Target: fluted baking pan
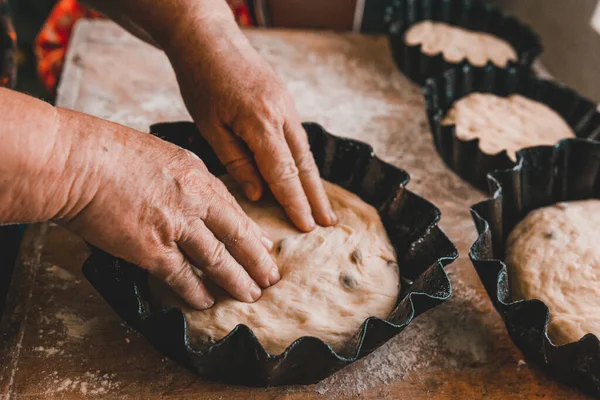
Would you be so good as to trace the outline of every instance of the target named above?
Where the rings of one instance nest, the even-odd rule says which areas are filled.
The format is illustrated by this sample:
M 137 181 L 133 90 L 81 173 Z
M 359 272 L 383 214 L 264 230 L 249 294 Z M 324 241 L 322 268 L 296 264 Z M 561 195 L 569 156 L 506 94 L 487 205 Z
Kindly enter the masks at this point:
M 400 70 L 413 81 L 421 85 L 430 77 L 439 75 L 448 69 L 461 63 L 447 61 L 442 54 L 428 55 L 422 51 L 421 45 L 407 45 L 405 41 L 405 34 L 410 27 L 422 21 L 427 20 L 442 22 L 455 26 L 475 31 L 489 33 L 508 42 L 516 52 L 518 59 L 517 63 L 528 68 L 542 51 L 541 39 L 531 28 L 514 17 L 486 2 L 475 0 L 395 0 L 393 4 L 389 27 L 389 38 L 393 56 Z
M 437 225 L 441 213 L 435 206 L 407 190 L 409 175 L 403 170 L 382 161 L 374 155 L 371 147 L 364 143 L 331 135 L 317 124 L 304 124 L 320 172 L 324 178 L 355 193 L 378 210 L 398 257 L 401 275 L 401 290 L 396 307 L 387 319 L 368 318 L 342 352 L 337 353 L 322 340 L 312 337 L 297 338 L 282 354 L 275 355 L 267 353 L 247 326 L 239 325 L 220 341 L 200 347 L 193 347 L 190 342 L 186 320 L 181 310 L 175 308 L 161 309 L 154 305 L 148 288 L 147 273 L 135 266 L 95 249 L 83 266 L 85 276 L 118 314 L 134 328 L 143 334 L 159 351 L 209 379 L 230 383 L 257 386 L 315 383 L 372 352 L 401 331 L 416 317 L 446 300 L 451 294 L 451 286 L 443 268 L 457 257 L 457 250 Z M 226 172 L 208 145 L 201 137 L 192 122 L 154 125 L 152 131 L 161 137 L 194 152 L 202 159 L 213 174 L 218 175 Z
M 423 91 L 430 128 L 438 152 L 447 165 L 465 180 L 480 188 L 486 188 L 486 175 L 493 170 L 510 168 L 516 164 L 509 159 L 505 151 L 492 155 L 484 153 L 479 149 L 479 139 L 464 141 L 456 137 L 455 125 L 442 125 L 443 118 L 456 101 L 474 92 L 489 93 L 503 97 L 513 94 L 519 94 L 548 106 L 558 113 L 572 129 L 578 138 L 597 139 L 600 134 L 600 114 L 595 103 L 567 87 L 555 82 L 539 78 L 532 74 L 528 68 L 512 65 L 505 68 L 499 68 L 489 64 L 484 67 L 475 67 L 465 62 L 437 77 L 428 79 Z
M 600 143 L 579 139 L 566 139 L 553 146 L 540 146 L 519 151 L 517 165 L 511 169 L 493 172 L 489 177 L 491 198 L 472 206 L 471 211 L 479 236 L 470 250 L 470 257 L 484 286 L 496 309 L 503 319 L 511 339 L 527 357 L 541 365 L 555 378 L 593 394 L 600 395 L 600 342 L 594 334 L 586 335 L 576 342 L 555 346 L 549 338 L 547 332 L 550 311 L 544 303 L 535 299 L 513 301 L 511 297 L 511 284 L 504 258 L 506 239 L 513 228 L 532 210 L 563 201 L 597 198 L 600 193 Z

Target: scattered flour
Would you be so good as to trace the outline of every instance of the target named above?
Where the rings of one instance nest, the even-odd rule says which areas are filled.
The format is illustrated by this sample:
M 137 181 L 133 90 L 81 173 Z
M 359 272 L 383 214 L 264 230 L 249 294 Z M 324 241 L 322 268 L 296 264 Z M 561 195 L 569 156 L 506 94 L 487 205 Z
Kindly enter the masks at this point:
M 396 128 L 405 129 L 411 124 L 396 120 L 398 115 L 424 119 L 423 102 L 420 88 L 409 81 L 398 71 L 390 56 L 385 37 L 368 37 L 350 34 L 341 36 L 336 34 L 306 33 L 301 38 L 293 33 L 281 32 L 283 39 L 274 36 L 250 35 L 251 41 L 258 51 L 274 68 L 293 97 L 301 120 L 317 122 L 336 135 L 355 138 L 369 142 L 381 156 L 389 146 L 389 135 L 379 134 Z M 297 68 L 297 63 L 308 64 L 313 68 Z M 334 42 L 337 52 L 330 52 Z M 310 44 L 307 45 L 306 35 L 310 35 Z
M 50 273 L 56 277 L 62 280 L 69 281 L 73 281 L 75 280 L 75 276 L 70 272 L 56 265 L 52 265 L 46 268 L 46 272 Z
M 41 352 L 45 353 L 46 356 L 51 356 L 60 353 L 64 352 L 63 351 L 54 347 L 52 347 L 46 348 L 42 346 L 38 346 L 33 348 L 33 350 L 37 352 Z
M 60 311 L 55 314 L 56 318 L 61 321 L 65 329 L 68 336 L 72 338 L 78 338 L 80 339 L 91 333 L 93 329 L 97 326 L 100 321 L 99 317 L 95 317 L 89 320 L 84 321 L 76 315 L 65 311 Z
M 55 370 L 48 378 L 49 383 L 46 392 L 48 394 L 55 394 L 63 392 L 79 393 L 83 395 L 106 395 L 112 390 L 120 388 L 120 383 L 115 380 L 116 374 L 101 374 L 100 371 L 93 372 L 86 372 L 82 375 L 78 377 L 68 378 L 61 380 L 56 378 L 58 373 Z

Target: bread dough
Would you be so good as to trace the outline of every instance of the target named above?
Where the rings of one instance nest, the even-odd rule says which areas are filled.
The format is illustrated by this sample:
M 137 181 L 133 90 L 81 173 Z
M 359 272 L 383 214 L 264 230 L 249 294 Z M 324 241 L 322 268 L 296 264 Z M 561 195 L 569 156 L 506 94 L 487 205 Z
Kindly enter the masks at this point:
M 515 228 L 510 234 L 507 241 L 506 258 L 509 271 L 510 286 L 513 300 L 524 299 L 540 299 L 550 308 L 550 320 L 548 328 L 548 335 L 554 344 L 564 344 L 579 340 L 584 334 L 593 333 L 600 337 L 600 248 L 597 243 L 600 224 L 600 200 L 594 199 L 560 203 L 530 212 Z
M 238 323 L 249 326 L 265 349 L 272 354 L 280 354 L 294 341 L 303 336 L 317 336 L 338 352 L 369 316 L 386 319 L 395 307 L 399 291 L 399 271 L 394 250 L 376 210 L 353 194 L 336 185 L 324 181 L 325 188 L 340 222 L 334 227 L 318 227 L 308 233 L 301 233 L 292 226 L 281 207 L 270 197 L 254 203 L 247 200 L 238 186 L 228 179 L 223 179 L 243 209 L 269 236 L 275 244 L 272 254 L 280 270 L 281 280 L 276 285 L 264 290 L 261 298 L 253 304 L 236 301 L 222 291 L 215 293 L 217 300 L 213 307 L 204 311 L 190 310 L 161 283 L 153 279 L 150 283 L 154 297 L 168 305 L 175 305 L 183 310 L 188 322 L 190 339 L 195 344 L 205 344 L 224 338 Z
M 479 146 L 482 152 L 493 155 L 505 150 L 512 161 L 517 161 L 516 152 L 527 147 L 542 145 L 553 145 L 562 139 L 575 136 L 573 131 L 560 115 L 546 105 L 517 94 L 506 97 L 502 97 L 487 93 L 474 92 L 458 100 L 448 112 L 441 125 L 456 125 L 456 136 L 463 141 L 479 138 Z
M 426 20 L 409 27 L 405 35 L 405 42 L 412 46 L 422 44 L 422 52 L 428 55 L 435 55 L 441 52 L 446 61 L 457 63 L 466 58 L 470 63 L 476 66 L 484 66 L 489 61 L 499 67 L 504 67 L 510 61 L 517 61 L 517 54 L 509 43 L 489 33 L 473 31 L 441 22 Z

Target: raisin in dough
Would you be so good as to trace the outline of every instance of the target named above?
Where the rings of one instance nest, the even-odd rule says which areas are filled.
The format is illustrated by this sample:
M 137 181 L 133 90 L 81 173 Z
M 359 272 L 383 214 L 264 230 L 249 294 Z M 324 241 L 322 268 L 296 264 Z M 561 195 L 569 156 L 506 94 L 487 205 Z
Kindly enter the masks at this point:
M 514 94 L 507 97 L 502 97 L 487 93 L 480 93 L 474 92 L 460 99 L 453 105 L 442 122 L 442 125 L 456 125 L 456 136 L 463 141 L 479 138 L 479 147 L 483 153 L 494 155 L 506 150 L 508 156 L 512 161 L 516 161 L 516 152 L 527 147 L 542 145 L 553 145 L 562 139 L 576 136 L 571 128 L 556 112 L 546 105 L 522 96 Z
M 264 290 L 261 298 L 253 304 L 236 301 L 220 290 L 216 295 L 217 301 L 213 307 L 203 311 L 191 310 L 180 301 L 161 283 L 151 279 L 151 291 L 165 304 L 178 306 L 184 311 L 189 325 L 189 337 L 193 343 L 200 344 L 213 342 L 224 337 L 238 324 L 248 325 L 270 354 L 280 354 L 295 340 L 302 336 L 316 336 L 339 351 L 369 316 L 387 318 L 395 306 L 399 290 L 399 272 L 395 253 L 376 210 L 355 195 L 336 185 L 324 181 L 325 188 L 340 222 L 334 227 L 318 227 L 308 233 L 301 233 L 293 227 L 278 204 L 271 197 L 254 203 L 247 200 L 240 188 L 225 177 L 225 182 L 245 212 L 268 234 L 275 244 L 272 254 L 280 270 L 281 280 L 276 285 Z
M 439 22 L 425 20 L 410 27 L 405 35 L 405 42 L 412 46 L 420 44 L 423 53 L 430 55 L 443 54 L 444 59 L 450 62 L 457 63 L 466 58 L 470 63 L 476 66 L 484 66 L 489 61 L 499 67 L 504 67 L 508 62 L 517 60 L 517 55 L 514 49 L 506 41 L 488 33 L 473 31 Z
M 584 334 L 593 333 L 600 337 L 600 248 L 598 244 L 598 235 L 600 228 L 600 199 L 559 203 L 530 212 L 515 228 L 508 237 L 506 252 L 506 258 L 509 271 L 510 286 L 513 300 L 524 299 L 540 299 L 550 308 L 550 320 L 548 328 L 549 338 L 556 344 L 563 344 L 579 340 Z

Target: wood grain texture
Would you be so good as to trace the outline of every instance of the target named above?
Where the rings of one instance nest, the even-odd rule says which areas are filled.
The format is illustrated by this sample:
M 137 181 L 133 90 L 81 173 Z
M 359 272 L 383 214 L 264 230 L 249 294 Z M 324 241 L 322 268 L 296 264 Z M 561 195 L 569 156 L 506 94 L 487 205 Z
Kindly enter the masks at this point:
M 81 275 L 81 266 L 88 253 L 81 239 L 56 226 L 31 228 L 27 233 L 10 298 L 10 306 L 0 328 L 0 395 L 9 398 L 73 398 L 264 399 L 359 398 L 422 399 L 484 398 L 489 399 L 572 399 L 584 396 L 549 379 L 539 368 L 521 361 L 523 356 L 510 342 L 502 322 L 492 307 L 466 255 L 476 235 L 467 207 L 485 197 L 448 170 L 435 152 L 428 129 L 420 89 L 400 74 L 393 64 L 385 38 L 347 34 L 255 30 L 246 32 L 254 45 L 274 67 L 295 98 L 301 119 L 318 122 L 335 134 L 369 142 L 380 157 L 411 172 L 410 189 L 438 205 L 442 211 L 441 226 L 458 247 L 462 257 L 447 268 L 456 294 L 445 304 L 415 320 L 405 331 L 369 356 L 317 385 L 258 389 L 228 386 L 204 381 L 157 353 L 145 340 L 122 323 Z M 94 114 L 145 131 L 152 122 L 190 119 L 180 98 L 173 74 L 164 55 L 124 33 L 109 22 L 83 22 L 76 30 L 59 92 L 58 105 Z

